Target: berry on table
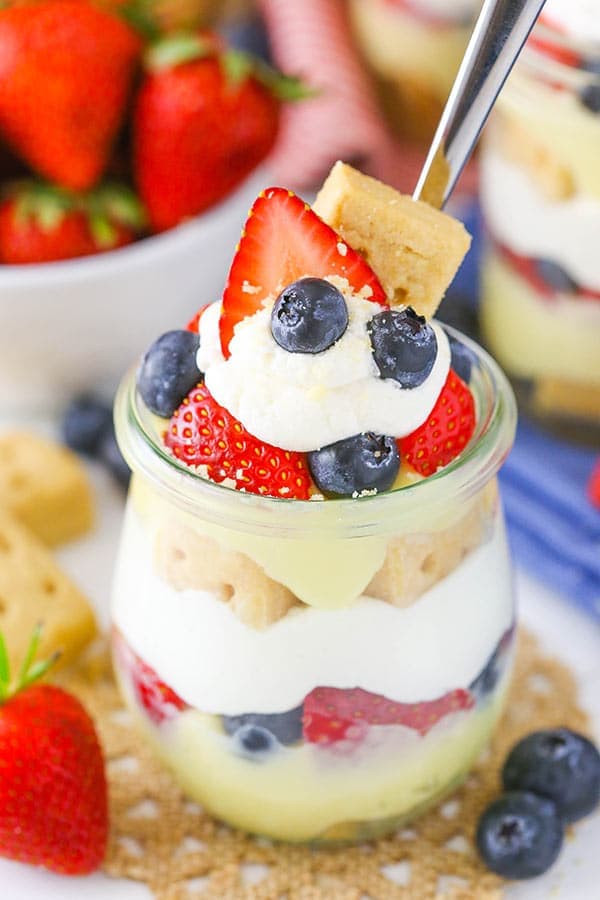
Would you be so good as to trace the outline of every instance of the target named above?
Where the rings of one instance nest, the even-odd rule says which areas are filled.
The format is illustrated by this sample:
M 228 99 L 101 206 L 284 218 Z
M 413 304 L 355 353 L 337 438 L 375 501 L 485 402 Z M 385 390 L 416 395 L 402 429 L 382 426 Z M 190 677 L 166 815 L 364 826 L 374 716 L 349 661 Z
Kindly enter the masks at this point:
M 137 386 L 144 403 L 154 414 L 169 419 L 187 394 L 201 379 L 202 375 L 197 366 L 196 359 L 200 341 L 198 335 L 188 330 L 173 330 L 162 335 L 153 343 L 144 355 L 137 374 Z
M 78 397 L 70 404 L 64 416 L 62 424 L 62 433 L 65 444 L 76 452 L 92 456 L 96 454 L 103 438 L 112 423 L 112 413 L 109 405 L 93 395 L 87 394 Z
M 549 800 L 524 791 L 512 791 L 503 795 L 488 807 L 479 820 L 476 836 L 477 845 L 484 862 L 493 871 L 506 879 L 526 879 L 536 877 L 547 871 L 557 858 L 563 843 L 563 826 L 555 804 Z
M 503 783 L 506 790 L 521 790 L 530 791 L 553 801 L 564 821 L 569 822 L 575 821 L 593 811 L 600 801 L 600 754 L 594 744 L 583 736 L 564 727 L 532 733 L 516 744 L 507 758 L 502 773 Z
M 339 340 L 347 329 L 349 318 L 345 299 L 339 290 L 326 280 L 312 277 L 305 277 L 287 286 L 280 294 L 275 303 L 271 318 L 271 332 L 277 344 L 289 352 L 315 354 L 326 350 Z
M 356 495 L 366 491 L 386 491 L 394 484 L 400 468 L 400 456 L 395 438 L 376 434 L 372 432 L 366 432 L 339 441 L 307 454 L 309 468 L 316 485 L 323 493 L 343 497 Z
M 418 314 L 409 306 L 401 310 L 385 310 L 373 316 L 367 327 L 370 337 L 374 358 L 382 378 L 393 379 L 406 389 L 415 388 L 424 382 L 432 370 L 437 354 L 437 339 L 435 333 L 424 317 Z
M 222 717 L 223 727 L 227 734 L 232 735 L 236 734 L 240 729 L 249 725 L 256 726 L 268 732 L 283 745 L 290 745 L 298 742 L 302 736 L 302 721 L 303 707 L 301 705 L 293 709 L 281 713 L 261 714 L 253 713 Z

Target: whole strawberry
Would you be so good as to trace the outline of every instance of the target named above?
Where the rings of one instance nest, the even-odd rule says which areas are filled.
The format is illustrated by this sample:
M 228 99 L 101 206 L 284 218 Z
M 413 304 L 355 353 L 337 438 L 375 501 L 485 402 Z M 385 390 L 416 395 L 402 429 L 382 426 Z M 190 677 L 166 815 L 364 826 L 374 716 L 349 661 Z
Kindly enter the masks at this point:
M 50 663 L 32 663 L 39 634 L 35 634 L 26 660 L 16 685 L 11 688 L 5 644 L 0 638 L 0 855 L 22 862 L 43 866 L 61 874 L 78 875 L 93 872 L 101 863 L 105 854 L 108 830 L 107 791 L 102 754 L 92 721 L 79 701 L 59 687 L 32 683 L 46 671 Z
M 87 190 L 97 183 L 106 167 L 114 140 L 123 120 L 141 45 L 140 38 L 125 22 L 85 0 L 47 0 L 43 3 L 0 9 L 0 134 L 23 160 L 43 177 L 74 190 Z
M 166 38 L 152 46 L 146 56 L 146 73 L 135 103 L 133 137 L 135 178 L 142 199 L 148 210 L 151 224 L 156 231 L 162 231 L 198 214 L 220 200 L 245 179 L 270 152 L 278 134 L 280 100 L 302 96 L 302 89 L 295 80 L 283 77 L 239 51 L 222 51 L 216 39 L 208 34 L 181 33 Z
M 20 182 L 12 185 L 5 191 L 5 199 L 0 202 L 0 262 L 6 264 L 24 264 L 49 262 L 85 256 L 122 247 L 132 242 L 145 223 L 141 206 L 130 190 L 116 185 L 107 185 L 85 195 L 80 195 L 49 185 L 33 182 Z

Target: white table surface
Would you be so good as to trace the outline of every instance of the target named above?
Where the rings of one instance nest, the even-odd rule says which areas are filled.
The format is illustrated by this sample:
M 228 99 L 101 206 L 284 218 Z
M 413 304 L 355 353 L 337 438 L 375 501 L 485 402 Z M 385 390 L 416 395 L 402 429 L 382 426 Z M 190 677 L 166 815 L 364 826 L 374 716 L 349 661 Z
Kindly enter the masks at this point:
M 600 629 L 589 619 L 520 571 L 516 576 L 521 622 L 538 635 L 544 647 L 569 664 L 579 680 L 581 702 L 594 720 L 596 736 L 600 739 Z M 85 590 L 95 606 L 101 623 L 107 623 L 111 576 L 119 535 L 123 504 L 122 494 L 103 471 L 92 465 L 90 469 L 96 489 L 98 504 L 98 526 L 93 534 L 60 550 L 58 555 L 64 566 Z M 600 900 L 600 811 L 578 825 L 574 839 L 567 841 L 558 861 L 549 873 L 533 881 L 512 885 L 505 894 L 511 900 Z M 127 881 L 110 879 L 99 873 L 83 878 L 66 878 L 16 863 L 0 860 L 0 896 L 9 900 L 147 900 L 151 896 L 145 886 Z

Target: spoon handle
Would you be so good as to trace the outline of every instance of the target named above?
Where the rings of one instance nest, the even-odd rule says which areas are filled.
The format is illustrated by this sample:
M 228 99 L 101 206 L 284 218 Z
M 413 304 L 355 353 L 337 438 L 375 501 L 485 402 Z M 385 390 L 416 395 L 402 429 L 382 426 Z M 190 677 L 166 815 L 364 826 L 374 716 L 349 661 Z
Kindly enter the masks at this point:
M 414 199 L 423 200 L 438 208 L 444 207 L 470 155 L 495 101 L 544 5 L 545 0 L 485 0 L 436 132 L 425 163 L 413 195 Z

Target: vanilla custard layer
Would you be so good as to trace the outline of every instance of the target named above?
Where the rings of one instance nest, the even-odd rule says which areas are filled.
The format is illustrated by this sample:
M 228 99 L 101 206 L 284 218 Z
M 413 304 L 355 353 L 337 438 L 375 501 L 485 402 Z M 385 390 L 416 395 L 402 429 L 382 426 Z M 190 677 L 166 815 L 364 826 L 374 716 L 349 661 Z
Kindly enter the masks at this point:
M 466 687 L 480 672 L 513 619 L 510 571 L 502 518 L 496 515 L 490 538 L 466 556 L 457 568 L 405 609 L 361 593 L 342 609 L 295 606 L 281 619 L 261 631 L 241 622 L 226 603 L 205 590 L 176 590 L 156 573 L 152 519 L 142 519 L 132 502 L 127 514 L 114 588 L 113 613 L 115 623 L 130 645 L 186 703 L 204 712 L 234 715 L 246 712 L 278 713 L 297 706 L 317 685 L 344 688 L 358 687 L 406 703 L 435 699 L 456 687 Z M 366 577 L 357 573 L 361 563 L 368 566 L 367 583 L 371 580 L 369 553 L 360 554 L 361 539 L 322 545 L 314 565 L 325 594 L 332 580 L 349 578 L 342 570 L 353 554 L 336 557 L 339 548 L 354 548 L 354 572 L 359 584 Z M 290 541 L 287 559 L 293 567 L 294 541 Z M 274 541 L 273 552 L 278 554 L 281 542 Z
M 329 747 L 307 743 L 300 746 L 279 748 L 258 760 L 237 754 L 234 740 L 224 735 L 218 719 L 189 710 L 158 730 L 150 726 L 125 685 L 125 695 L 139 714 L 149 736 L 162 758 L 174 771 L 184 790 L 213 814 L 245 830 L 287 841 L 309 841 L 338 826 L 411 815 L 442 795 L 464 777 L 487 742 L 501 712 L 508 679 L 488 702 L 472 710 L 448 715 L 424 737 L 403 726 L 372 726 L 361 744 L 345 742 Z
M 542 298 L 496 254 L 489 252 L 482 271 L 482 282 L 484 301 L 481 307 L 481 324 L 486 341 L 499 362 L 511 373 L 524 378 L 549 377 L 600 386 L 600 302 L 589 300 L 577 300 L 566 296 L 553 299 Z

